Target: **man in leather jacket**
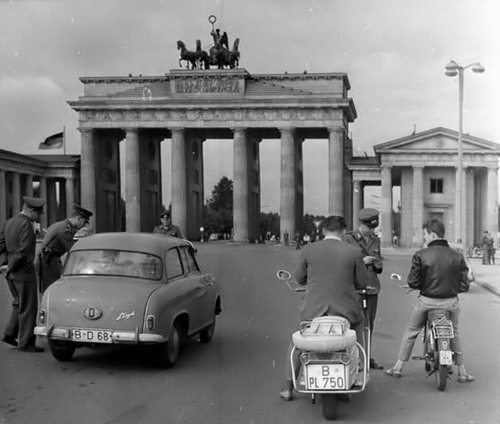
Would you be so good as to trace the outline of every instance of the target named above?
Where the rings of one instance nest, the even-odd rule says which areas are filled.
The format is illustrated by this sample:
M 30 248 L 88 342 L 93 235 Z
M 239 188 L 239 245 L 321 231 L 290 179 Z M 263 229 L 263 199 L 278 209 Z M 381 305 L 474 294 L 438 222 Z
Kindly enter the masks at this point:
M 464 363 L 458 325 L 459 311 L 460 313 L 458 294 L 469 290 L 468 268 L 462 254 L 449 246 L 444 237 L 445 231 L 443 223 L 437 219 L 433 219 L 424 223 L 423 229 L 424 241 L 428 246 L 413 255 L 411 268 L 407 280 L 409 287 L 419 291 L 418 299 L 399 349 L 398 358 L 393 367 L 385 372 L 392 377 L 401 377 L 403 363 L 409 360 L 416 338 L 426 323 L 427 311 L 434 309 L 445 309 L 450 311 L 454 330 L 454 338 L 452 342 L 452 348 L 456 355 L 456 363 L 458 367 L 458 381 L 463 383 L 474 381 L 473 377 L 467 373 Z

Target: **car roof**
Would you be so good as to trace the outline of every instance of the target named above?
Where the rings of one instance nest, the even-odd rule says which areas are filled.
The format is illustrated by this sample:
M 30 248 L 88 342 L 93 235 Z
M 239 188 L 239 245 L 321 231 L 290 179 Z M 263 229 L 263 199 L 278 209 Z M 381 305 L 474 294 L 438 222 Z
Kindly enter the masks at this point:
M 110 249 L 136 251 L 144 252 L 158 255 L 162 255 L 165 251 L 173 247 L 180 246 L 191 246 L 189 241 L 161 234 L 147 233 L 117 232 L 109 232 L 107 233 L 99 233 L 79 239 L 73 246 L 71 250 L 83 250 L 94 249 L 105 250 Z

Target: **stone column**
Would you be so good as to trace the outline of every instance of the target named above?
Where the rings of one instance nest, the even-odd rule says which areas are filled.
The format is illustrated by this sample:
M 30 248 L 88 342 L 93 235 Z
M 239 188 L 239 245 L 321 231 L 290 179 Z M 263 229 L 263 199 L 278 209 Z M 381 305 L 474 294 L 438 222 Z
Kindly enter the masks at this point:
M 393 228 L 392 221 L 392 176 L 391 167 L 387 166 L 382 166 L 381 171 L 381 209 L 380 213 L 381 217 L 381 228 L 382 232 L 381 237 L 381 242 L 382 246 L 392 246 L 392 232 Z
M 66 216 L 69 217 L 72 215 L 73 211 L 73 204 L 75 203 L 74 186 L 75 182 L 74 178 L 71 176 L 67 178 L 66 179 L 65 185 L 66 201 Z
M 413 220 L 412 218 L 413 226 L 413 235 L 412 242 L 414 247 L 420 247 L 423 241 L 422 234 L 422 227 L 424 219 L 424 187 L 423 166 L 413 166 L 413 191 L 412 189 L 413 196 L 412 203 L 413 211 L 412 209 Z
M 33 197 L 33 175 L 29 174 L 28 173 L 25 177 L 25 181 L 24 194 L 26 196 Z
M 353 212 L 352 229 L 357 228 L 359 221 L 358 214 L 359 212 L 362 208 L 362 199 L 363 201 L 362 192 L 362 188 L 361 181 L 359 180 L 354 180 L 353 183 Z
M 58 209 L 56 191 L 56 183 L 55 179 L 51 178 L 47 183 L 47 190 L 46 205 L 47 225 L 50 225 L 58 220 Z
M 296 168 L 295 129 L 293 128 L 280 129 L 281 135 L 281 161 L 280 216 L 280 226 L 281 240 L 283 240 L 283 234 L 287 231 L 291 239 L 294 238 L 296 230 L 296 204 L 297 200 L 295 179 L 296 173 Z
M 499 204 L 498 193 L 498 167 L 492 167 L 494 166 L 488 168 L 488 183 L 486 207 L 487 209 L 487 227 L 488 229 L 496 239 L 498 234 L 498 208 Z
M 329 196 L 329 215 L 337 215 L 344 216 L 344 197 L 343 182 L 344 160 L 344 127 L 335 127 L 333 128 L 329 128 Z
M 172 191 L 172 222 L 179 227 L 183 235 L 185 235 L 187 230 L 187 175 L 186 130 L 183 128 L 172 128 Z
M 126 152 L 126 156 L 125 160 L 126 164 L 126 192 L 125 196 L 126 232 L 141 232 L 141 192 L 140 169 L 140 150 L 138 128 L 133 129 L 126 129 L 126 139 L 125 144 Z
M 88 225 L 89 228 L 95 231 L 96 225 L 96 174 L 95 151 L 95 143 L 92 129 L 79 128 L 81 135 L 81 202 L 82 206 L 94 212 Z
M 7 207 L 6 184 L 6 175 L 5 171 L 0 169 L 0 226 L 1 226 L 6 222 L 7 218 Z
M 12 203 L 13 215 L 15 215 L 21 211 L 22 203 L 21 199 L 20 186 L 20 174 L 16 172 L 12 172 Z
M 40 197 L 46 200 L 47 201 L 47 178 L 41 175 L 40 180 Z M 48 228 L 48 206 L 47 202 L 44 209 L 44 213 L 41 215 L 40 220 L 41 228 Z
M 234 179 L 233 202 L 233 226 L 234 234 L 233 239 L 237 242 L 248 242 L 248 237 L 249 219 L 248 215 L 249 207 L 249 187 L 248 150 L 246 129 L 237 127 L 234 131 L 233 168 Z

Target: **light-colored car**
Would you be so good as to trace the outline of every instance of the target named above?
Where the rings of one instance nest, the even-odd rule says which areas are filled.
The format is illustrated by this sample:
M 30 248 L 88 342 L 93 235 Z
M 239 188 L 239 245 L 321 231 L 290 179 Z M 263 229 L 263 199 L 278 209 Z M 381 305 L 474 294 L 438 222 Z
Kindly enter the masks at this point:
M 182 339 L 195 336 L 204 344 L 212 340 L 217 316 L 221 311 L 221 301 L 218 286 L 214 277 L 201 271 L 196 260 L 194 248 L 189 241 L 157 234 L 141 233 L 100 233 L 80 239 L 72 248 L 65 259 L 61 278 L 51 285 L 43 295 L 34 334 L 47 338 L 52 355 L 59 361 L 71 360 L 76 348 L 86 346 L 129 344 L 145 346 L 158 364 L 162 366 L 172 366 L 178 358 Z

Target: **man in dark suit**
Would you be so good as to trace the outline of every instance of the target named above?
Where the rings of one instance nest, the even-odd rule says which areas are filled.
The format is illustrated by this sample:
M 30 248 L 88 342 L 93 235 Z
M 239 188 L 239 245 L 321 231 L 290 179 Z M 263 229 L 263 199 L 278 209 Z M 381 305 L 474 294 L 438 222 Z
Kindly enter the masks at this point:
M 321 241 L 305 245 L 301 253 L 299 263 L 294 275 L 295 279 L 298 283 L 306 285 L 306 293 L 302 303 L 298 322 L 307 321 L 325 315 L 332 315 L 341 316 L 349 320 L 352 328 L 356 331 L 358 340 L 361 344 L 364 324 L 364 313 L 356 289 L 365 289 L 368 278 L 360 249 L 347 244 L 342 241 L 346 226 L 343 216 L 330 216 L 324 221 L 322 230 L 325 237 Z M 292 344 L 290 344 L 287 359 L 287 366 L 285 386 L 280 393 L 281 398 L 291 401 L 293 384 L 291 367 L 289 361 Z
M 39 279 L 39 287 L 40 293 L 43 293 L 48 287 L 61 276 L 62 264 L 60 259 L 64 254 L 68 252 L 75 242 L 74 237 L 78 231 L 88 224 L 89 220 L 93 213 L 77 204 L 73 204 L 73 212 L 71 216 L 65 220 L 56 222 L 49 227 L 42 242 L 40 250 L 35 262 Z
M 169 211 L 165 210 L 160 215 L 161 220 L 161 224 L 154 228 L 153 233 L 157 233 L 180 238 L 183 238 L 181 231 L 178 226 L 172 224 L 171 216 Z
M 379 213 L 376 209 L 370 208 L 365 208 L 359 211 L 358 217 L 360 222 L 356 230 L 347 232 L 344 237 L 344 241 L 360 248 L 363 253 L 363 258 L 368 274 L 369 279 L 367 285 L 366 304 L 366 319 L 369 325 L 371 338 L 373 336 L 375 319 L 376 317 L 378 302 L 378 297 L 380 290 L 380 282 L 378 276 L 383 270 L 383 261 L 381 255 L 380 240 L 374 231 L 379 224 Z M 372 358 L 370 358 L 370 368 L 375 369 L 383 369 L 382 365 L 378 363 Z
M 32 352 L 43 352 L 43 348 L 37 347 L 35 343 L 36 338 L 33 332 L 35 326 L 38 303 L 37 282 L 34 265 L 36 246 L 36 238 L 33 223 L 38 220 L 45 204 L 45 199 L 25 197 L 22 211 L 7 221 L 0 232 L 0 270 L 5 271 L 8 285 L 13 299 L 11 315 L 1 341 L 14 346 L 18 346 L 21 351 Z

